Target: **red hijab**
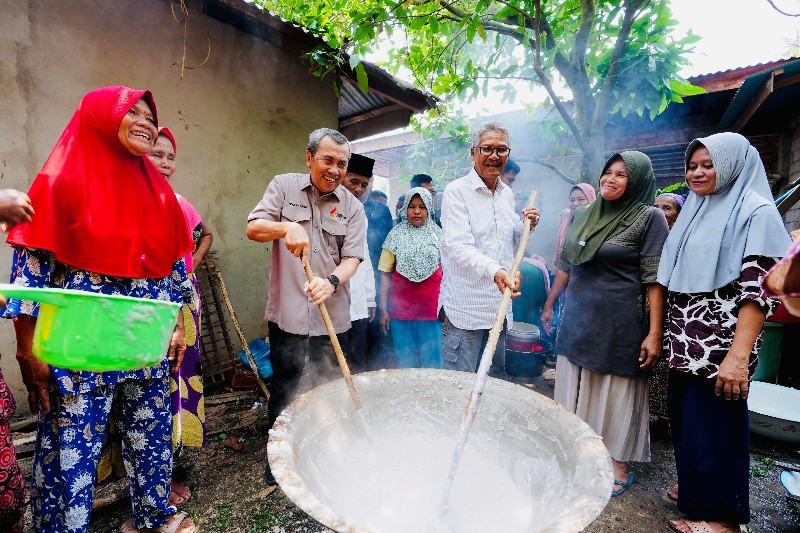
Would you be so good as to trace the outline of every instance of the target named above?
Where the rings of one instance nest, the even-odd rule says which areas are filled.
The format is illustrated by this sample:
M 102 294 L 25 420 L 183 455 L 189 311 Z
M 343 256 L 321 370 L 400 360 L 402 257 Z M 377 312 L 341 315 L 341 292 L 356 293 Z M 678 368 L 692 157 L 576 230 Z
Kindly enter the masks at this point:
M 162 278 L 171 274 L 173 263 L 193 248 L 185 220 L 173 191 L 146 156 L 134 156 L 123 147 L 118 138 L 118 131 L 123 117 L 139 99 L 145 99 L 156 118 L 156 107 L 150 92 L 117 86 L 95 89 L 85 96 L 28 192 L 37 214 L 31 222 L 17 225 L 6 238 L 9 244 L 51 250 L 58 261 L 81 269 L 108 275 L 135 278 Z

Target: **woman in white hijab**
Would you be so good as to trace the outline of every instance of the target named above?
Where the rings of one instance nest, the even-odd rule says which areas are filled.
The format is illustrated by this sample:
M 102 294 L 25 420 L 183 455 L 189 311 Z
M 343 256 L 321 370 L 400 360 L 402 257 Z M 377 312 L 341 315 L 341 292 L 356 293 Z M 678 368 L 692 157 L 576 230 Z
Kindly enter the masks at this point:
M 749 383 L 755 369 L 765 317 L 773 312 L 778 302 L 766 298 L 760 287 L 761 279 L 791 243 L 772 198 L 764 167 L 756 149 L 743 136 L 733 133 L 722 133 L 694 140 L 686 151 L 686 179 L 691 191 L 665 243 L 658 272 L 658 282 L 668 288 L 665 351 L 669 364 L 668 406 L 679 483 L 668 491 L 686 517 L 669 521 L 672 529 L 682 532 L 702 531 L 721 532 L 746 530 L 749 519 L 749 424 L 747 402 Z

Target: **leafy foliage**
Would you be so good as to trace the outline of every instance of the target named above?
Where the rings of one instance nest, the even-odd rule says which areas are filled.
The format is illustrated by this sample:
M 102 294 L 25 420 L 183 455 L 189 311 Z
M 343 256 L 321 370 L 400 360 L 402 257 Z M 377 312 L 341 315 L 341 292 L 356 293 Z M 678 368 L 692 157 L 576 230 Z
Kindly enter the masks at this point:
M 358 67 L 361 60 L 381 43 L 391 42 L 387 63 L 391 70 L 409 73 L 417 85 L 445 97 L 473 98 L 489 91 L 489 80 L 514 80 L 544 87 L 583 156 L 582 179 L 594 178 L 602 163 L 605 124 L 611 113 L 646 115 L 652 119 L 672 102 L 703 91 L 679 76 L 678 71 L 686 62 L 683 56 L 699 38 L 691 34 L 676 40 L 671 36 L 676 25 L 666 0 L 318 0 L 255 0 L 269 11 L 300 25 L 325 42 L 310 54 L 316 76 L 324 76 L 347 64 L 356 70 L 360 87 L 365 90 L 365 77 Z M 500 83 L 496 89 L 502 102 L 513 100 L 516 91 L 510 83 Z M 569 102 L 560 96 L 564 89 L 570 94 Z
M 432 176 L 438 188 L 442 189 L 449 182 L 464 175 L 472 165 L 469 156 L 469 122 L 460 110 L 451 108 L 447 103 L 426 114 L 414 115 L 411 124 L 413 131 L 422 142 L 411 146 L 406 158 L 401 165 L 402 173 L 399 181 L 404 182 L 414 174 L 422 172 Z
M 686 181 L 678 182 L 667 186 L 661 189 L 657 190 L 656 194 L 657 196 L 664 193 L 672 193 L 679 194 L 685 197 L 689 195 L 690 189 Z

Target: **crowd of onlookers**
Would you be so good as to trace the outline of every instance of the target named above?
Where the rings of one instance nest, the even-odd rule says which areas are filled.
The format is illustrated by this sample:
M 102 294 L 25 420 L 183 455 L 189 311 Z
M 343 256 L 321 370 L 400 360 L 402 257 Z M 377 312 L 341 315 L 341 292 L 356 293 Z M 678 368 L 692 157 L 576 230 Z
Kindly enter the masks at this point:
M 764 320 L 778 307 L 780 291 L 798 297 L 797 274 L 786 274 L 790 238 L 776 209 L 759 154 L 741 134 L 721 133 L 692 141 L 685 152 L 687 195 L 657 194 L 652 164 L 644 153 L 626 150 L 608 158 L 597 185 L 575 184 L 562 206 L 522 207 L 511 188 L 521 168 L 511 160 L 511 135 L 501 123 L 490 123 L 476 129 L 470 149 L 472 168 L 437 194 L 431 175 L 415 174 L 393 217 L 383 193 L 371 191 L 374 160 L 351 152 L 348 140 L 336 130 L 321 128 L 310 133 L 305 153 L 308 171 L 275 175 L 247 219 L 247 238 L 272 245 L 266 312 L 273 370 L 268 407 L 269 427 L 293 398 L 305 369 L 315 385 L 341 376 L 325 320 L 317 307 L 324 303 L 331 326 L 353 371 L 422 367 L 477 372 L 504 291 L 510 289 L 518 304 L 510 309 L 493 355 L 490 375 L 505 379 L 505 335 L 515 320 L 536 324 L 553 343 L 556 360 L 555 399 L 601 434 L 612 459 L 615 479 L 611 494 L 619 497 L 636 481 L 628 463 L 651 460 L 647 396 L 657 379 L 665 388 L 679 482 L 667 491 L 685 517 L 670 522 L 677 531 L 737 531 L 749 521 L 749 444 L 747 394 L 758 357 Z M 169 128 L 159 127 L 153 94 L 124 87 L 105 87 L 86 94 L 27 194 L 0 190 L 0 220 L 10 231 L 7 241 L 14 248 L 11 283 L 172 301 L 184 306 L 166 355 L 155 366 L 129 371 L 91 372 L 50 366 L 35 358 L 32 343 L 38 312 L 36 302 L 9 299 L 2 316 L 14 319 L 18 359 L 32 412 L 38 414 L 37 441 L 29 490 L 36 531 L 88 531 L 95 484 L 117 475 L 128 475 L 133 514 L 121 531 L 197 531 L 193 519 L 176 509 L 192 495 L 172 460 L 184 446 L 203 446 L 204 411 L 199 334 L 199 292 L 192 271 L 210 248 L 212 233 L 188 201 L 170 188 L 178 143 Z M 0 530 L 22 532 L 25 484 L 15 459 L 8 425 L 15 403 L 0 375 Z M 526 220 L 536 227 L 542 215 L 558 217 L 557 249 L 551 273 L 544 258 L 529 253 L 515 278 L 510 273 Z M 779 268 L 782 282 L 767 293 L 761 287 L 766 274 Z M 267 463 L 265 481 L 278 482 Z
M 685 153 L 687 195 L 657 192 L 652 163 L 646 154 L 632 150 L 614 154 L 604 165 L 596 187 L 582 183 L 570 188 L 567 208 L 559 212 L 557 242 L 551 275 L 543 257 L 527 253 L 521 282 L 507 276 L 518 238 L 522 215 L 538 223 L 539 210 L 521 210 L 510 189 L 520 169 L 510 158 L 510 133 L 501 124 L 487 124 L 475 133 L 470 151 L 474 167 L 467 175 L 446 185 L 439 212 L 434 209 L 432 178 L 424 174 L 414 176 L 411 189 L 398 201 L 397 222 L 381 245 L 378 313 L 381 332 L 393 334 L 394 360 L 367 355 L 376 367 L 432 367 L 475 372 L 504 287 L 522 288 L 523 301 L 507 319 L 534 323 L 553 341 L 556 358 L 555 399 L 600 433 L 611 455 L 615 478 L 612 496 L 620 496 L 636 481 L 628 463 L 650 461 L 649 397 L 651 385 L 664 391 L 676 459 L 678 482 L 667 491 L 685 517 L 669 522 L 677 531 L 738 531 L 749 522 L 749 427 L 746 397 L 758 360 L 764 321 L 779 307 L 779 300 L 767 297 L 761 282 L 791 244 L 776 207 L 760 156 L 743 135 L 722 133 L 694 140 Z M 506 377 L 502 335 L 490 371 L 496 377 Z

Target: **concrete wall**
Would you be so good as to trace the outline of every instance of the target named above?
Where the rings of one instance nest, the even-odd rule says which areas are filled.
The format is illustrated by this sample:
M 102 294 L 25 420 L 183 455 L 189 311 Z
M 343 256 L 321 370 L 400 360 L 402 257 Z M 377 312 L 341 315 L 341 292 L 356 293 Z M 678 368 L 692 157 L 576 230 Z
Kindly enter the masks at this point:
M 269 247 L 246 240 L 244 233 L 246 216 L 262 195 L 271 177 L 279 173 L 305 170 L 304 151 L 308 133 L 317 127 L 337 127 L 337 102 L 329 84 L 310 76 L 298 57 L 199 14 L 188 16 L 188 26 L 175 20 L 167 0 L 66 0 L 59 2 L 40 0 L 0 0 L 0 187 L 27 190 L 83 96 L 88 91 L 104 85 L 125 85 L 150 89 L 154 93 L 161 125 L 169 125 L 178 139 L 177 170 L 171 185 L 191 201 L 215 234 L 214 244 L 236 312 L 248 339 L 266 329 L 262 316 L 266 302 Z M 0 349 L 2 370 L 22 410 L 26 410 L 24 389 L 14 357 L 15 344 L 11 322 L 0 324 Z M 0 245 L 0 279 L 6 279 L 11 257 L 10 248 Z M 180 65 L 185 51 L 187 66 L 202 64 L 210 47 L 210 57 L 201 67 L 181 71 Z M 198 0 L 187 2 L 195 13 L 201 12 Z M 184 20 L 175 3 L 178 20 Z

